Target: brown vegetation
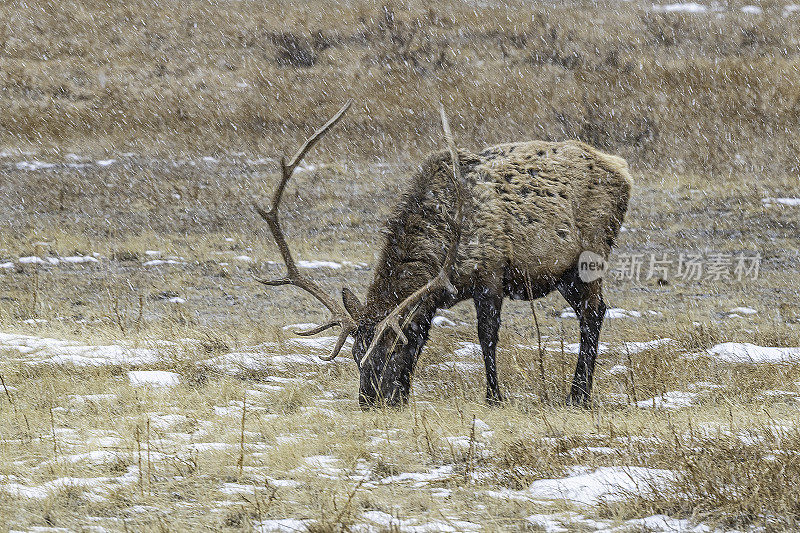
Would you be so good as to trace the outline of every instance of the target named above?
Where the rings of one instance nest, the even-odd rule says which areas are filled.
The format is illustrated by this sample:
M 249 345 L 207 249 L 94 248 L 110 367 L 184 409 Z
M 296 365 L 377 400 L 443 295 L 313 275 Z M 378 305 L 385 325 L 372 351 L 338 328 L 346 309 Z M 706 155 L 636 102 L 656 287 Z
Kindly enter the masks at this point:
M 573 529 L 595 529 L 581 515 L 612 527 L 656 512 L 742 530 L 753 524 L 774 532 L 799 528 L 797 410 L 800 364 L 732 364 L 701 354 L 727 340 L 771 346 L 800 346 L 797 294 L 800 222 L 796 207 L 761 202 L 764 197 L 798 197 L 798 13 L 783 18 L 779 2 L 763 2 L 764 15 L 744 15 L 733 2 L 722 12 L 697 15 L 655 13 L 649 1 L 484 7 L 452 2 L 437 3 L 229 2 L 131 1 L 109 7 L 103 2 L 5 2 L 0 7 L 0 153 L 0 202 L 0 264 L 14 263 L 0 270 L 0 332 L 156 349 L 153 364 L 82 366 L 33 362 L 47 355 L 0 346 L 0 530 L 51 527 L 115 530 L 248 530 L 268 519 L 308 519 L 306 526 L 321 531 L 345 529 L 376 513 L 419 525 L 467 519 L 488 531 L 532 529 L 531 514 L 554 516 Z M 392 202 L 424 152 L 443 146 L 435 103 L 443 94 L 459 145 L 472 150 L 501 141 L 577 137 L 629 159 L 636 184 L 616 253 L 761 253 L 758 280 L 608 279 L 609 305 L 642 312 L 643 317 L 606 320 L 591 411 L 563 408 L 576 356 L 559 348 L 577 337 L 576 321 L 559 317 L 565 305 L 558 295 L 535 302 L 543 341 L 550 349 L 540 352 L 527 303 L 506 303 L 497 362 L 507 403 L 491 410 L 479 400 L 486 384 L 480 356 L 453 353 L 476 339 L 472 306 L 460 304 L 442 316 L 453 324 L 434 328 L 418 365 L 409 408 L 361 413 L 357 404 L 357 369 L 347 356 L 320 366 L 316 351 L 295 344 L 283 324 L 325 320 L 311 300 L 287 288 L 260 291 L 253 275 L 281 276 L 280 254 L 250 206 L 277 182 L 277 161 L 260 158 L 290 151 L 351 95 L 358 104 L 286 187 L 281 216 L 296 260 L 350 261 L 340 269 L 314 271 L 323 287 L 367 284 Z M 563 477 L 574 467 L 647 466 L 675 471 L 672 481 L 653 494 L 637 493 L 587 509 L 560 501 L 513 499 L 538 479 Z M 180 384 L 167 389 L 132 386 L 126 372 L 133 369 L 178 373 Z M 96 252 L 99 263 L 23 264 L 21 256 L 55 257 Z M 222 370 L 208 360 L 245 350 L 257 364 Z M 673 410 L 653 408 L 668 392 L 695 392 L 692 405 Z M 633 353 L 621 343 L 666 338 L 676 342 Z M 329 457 L 339 470 L 332 474 L 305 461 L 314 456 Z M 33 158 L 55 164 L 33 172 L 17 164 Z M 177 264 L 145 266 L 156 250 Z M 299 353 L 309 355 L 310 364 L 272 362 Z M 733 319 L 727 312 L 742 304 L 758 313 Z M 437 474 L 419 486 L 398 474 Z M 107 167 L 95 164 L 100 156 L 118 160 Z
M 415 159 L 440 143 L 434 101 L 442 97 L 459 115 L 453 119 L 454 134 L 469 148 L 523 139 L 561 140 L 574 137 L 620 155 L 639 168 L 723 174 L 733 168 L 762 176 L 797 172 L 800 141 L 796 125 L 800 119 L 800 16 L 781 16 L 782 5 L 769 3 L 761 15 L 743 14 L 735 3 L 717 14 L 654 13 L 651 2 L 534 5 L 518 3 L 474 6 L 458 2 L 386 4 L 378 2 L 227 2 L 220 4 L 168 1 L 153 4 L 136 0 L 112 7 L 103 2 L 30 2 L 0 6 L 0 19 L 5 21 L 0 38 L 0 144 L 7 146 L 49 146 L 64 150 L 127 149 L 152 153 L 179 150 L 275 152 L 275 145 L 294 144 L 350 96 L 358 103 L 345 127 L 334 135 L 338 151 Z

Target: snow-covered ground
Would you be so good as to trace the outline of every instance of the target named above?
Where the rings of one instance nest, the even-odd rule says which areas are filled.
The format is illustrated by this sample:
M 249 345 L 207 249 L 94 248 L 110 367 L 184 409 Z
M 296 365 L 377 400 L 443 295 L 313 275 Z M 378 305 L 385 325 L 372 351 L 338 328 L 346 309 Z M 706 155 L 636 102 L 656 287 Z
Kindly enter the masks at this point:
M 73 265 L 82 264 L 100 263 L 101 259 L 106 259 L 97 252 L 85 255 L 63 256 L 50 255 L 36 256 L 22 256 L 15 259 L 7 258 L 0 258 L 0 269 L 13 269 L 18 265 L 29 265 L 34 264 L 53 267 L 62 264 L 69 264 Z M 359 262 L 343 261 L 339 262 L 327 260 L 299 260 L 295 262 L 300 269 L 323 269 L 338 270 L 345 268 L 363 269 L 368 267 L 367 263 Z M 140 264 L 144 267 L 155 267 L 167 265 L 178 266 L 187 265 L 191 260 L 178 256 L 162 256 L 162 251 L 148 250 L 144 254 L 149 258 Z M 238 255 L 229 255 L 230 260 L 245 264 L 254 263 L 254 258 L 248 255 L 240 254 Z M 280 265 L 275 261 L 268 260 L 263 263 L 269 265 Z M 219 263 L 222 266 L 229 265 L 224 261 Z M 214 252 L 227 255 L 231 252 Z
M 800 362 L 800 347 L 763 347 L 748 343 L 736 343 L 730 342 L 716 345 L 708 350 L 708 355 L 727 362 L 736 363 L 795 363 Z
M 775 198 L 766 198 L 762 199 L 763 204 L 768 208 L 774 204 L 778 204 L 786 206 L 800 206 L 800 198 L 794 197 L 779 197 Z
M 572 503 L 587 505 L 594 505 L 603 500 L 618 499 L 632 493 L 643 495 L 659 490 L 673 475 L 672 471 L 630 466 L 622 467 L 601 467 L 591 471 L 581 468 L 568 477 L 556 479 L 545 479 L 534 481 L 526 491 L 533 499 L 558 500 L 562 499 Z
M 653 6 L 653 11 L 668 12 L 693 13 L 705 13 L 710 9 L 704 5 L 694 2 L 685 2 L 685 3 L 655 4 Z
M 80 342 L 26 335 L 10 334 L 0 332 L 0 349 L 4 349 L 13 355 L 6 354 L 6 360 L 10 357 L 31 364 L 72 364 L 77 366 L 90 365 L 139 365 L 155 363 L 159 358 L 155 349 L 132 347 L 121 344 L 97 345 L 87 345 Z
M 65 490 L 77 490 L 92 502 L 105 503 L 116 491 L 142 484 L 143 459 L 161 469 L 183 457 L 236 456 L 242 448 L 252 459 L 315 439 L 313 428 L 282 432 L 280 415 L 274 412 L 275 395 L 291 394 L 292 388 L 316 396 L 313 403 L 299 407 L 298 413 L 345 425 L 349 423 L 343 413 L 332 408 L 340 400 L 303 378 L 271 375 L 259 383 L 250 383 L 242 394 L 208 406 L 204 419 L 181 411 L 177 403 L 162 410 L 136 415 L 158 434 L 158 445 L 138 443 L 138 451 L 130 444 L 131 436 L 114 430 L 93 430 L 79 434 L 69 427 L 52 427 L 59 455 L 40 464 L 29 475 L 0 475 L 0 493 L 32 500 L 43 500 Z M 533 527 L 555 532 L 582 529 L 620 533 L 645 528 L 649 531 L 713 531 L 707 526 L 656 514 L 622 522 L 594 516 L 593 511 L 599 503 L 655 494 L 674 479 L 674 471 L 626 464 L 611 466 L 574 465 L 563 476 L 538 479 L 518 491 L 500 487 L 481 489 L 481 494 L 493 500 L 538 506 L 542 511 L 527 516 L 526 521 Z M 155 341 L 147 348 L 129 346 L 123 342 L 93 345 L 67 340 L 0 332 L 0 348 L 6 364 L 127 365 L 118 386 L 128 386 L 142 394 L 171 398 L 183 387 L 189 386 L 186 378 L 174 371 L 136 368 L 167 363 L 164 350 L 174 348 L 175 342 Z M 452 480 L 465 478 L 457 462 L 375 474 L 372 463 L 362 458 L 350 465 L 334 454 L 311 453 L 301 456 L 297 466 L 277 476 L 249 466 L 252 476 L 282 491 L 301 490 L 309 477 L 353 484 L 365 491 L 386 489 L 421 491 L 440 502 L 453 496 Z M 312 373 L 330 364 L 318 359 L 336 342 L 336 337 L 290 338 L 282 344 L 264 343 L 200 360 L 198 364 L 232 374 L 247 370 L 297 369 L 294 365 L 312 365 Z M 353 531 L 377 531 L 388 527 L 398 531 L 480 531 L 483 526 L 452 513 L 441 519 L 402 518 L 382 510 L 368 509 L 355 513 Z M 800 348 L 764 347 L 740 343 L 720 343 L 705 353 L 726 363 L 779 363 L 800 361 Z M 451 455 L 466 454 L 478 459 L 487 459 L 497 431 L 486 421 L 474 417 L 465 431 L 442 435 L 441 442 Z M 691 409 L 700 395 L 721 385 L 699 381 L 689 385 L 688 391 L 673 390 L 635 403 L 641 409 Z M 52 410 L 58 418 L 87 409 L 106 410 L 121 401 L 123 390 L 113 392 L 68 395 Z M 443 370 L 484 374 L 479 345 L 463 341 L 452 355 L 453 360 L 441 363 Z M 252 433 L 242 444 L 214 437 L 214 427 L 236 428 L 247 412 L 271 429 L 265 433 Z M 46 478 L 43 468 L 67 464 L 74 468 L 106 468 L 121 462 L 129 466 L 116 475 L 75 475 Z M 381 451 L 400 437 L 398 428 L 369 428 L 365 433 L 365 450 Z M 220 510 L 232 499 L 252 496 L 257 484 L 219 480 Z M 257 528 L 262 531 L 286 531 L 310 525 L 310 519 L 288 516 L 258 521 Z M 668 338 L 623 343 L 622 348 L 632 354 L 674 343 Z M 616 449 L 604 446 L 576 446 L 570 453 L 588 453 L 613 457 Z M 786 398 L 795 402 L 799 394 L 790 390 L 763 391 L 764 398 Z M 628 368 L 620 364 L 608 369 L 609 374 L 618 378 L 628 375 Z M 493 474 L 479 471 L 471 474 L 474 483 L 482 483 Z M 288 332 L 315 324 L 295 324 L 283 328 Z M 6 394 L 17 395 L 18 387 L 6 383 Z M 553 349 L 553 339 L 544 339 L 548 349 Z M 353 364 L 351 357 L 341 357 L 347 366 Z M 564 347 L 574 353 L 577 343 Z M 184 339 L 191 346 L 199 341 Z
M 167 387 L 177 385 L 180 381 L 180 375 L 174 372 L 162 371 L 150 371 L 140 370 L 138 371 L 129 371 L 127 375 L 132 385 L 137 386 L 144 386 Z
M 632 310 L 628 310 L 620 308 L 610 308 L 606 310 L 605 318 L 617 319 L 624 318 L 641 318 L 642 314 L 640 311 Z M 561 311 L 560 318 L 577 318 L 576 313 L 571 308 L 567 308 Z
M 0 268 L 9 269 L 14 269 L 17 263 L 21 265 L 32 264 L 54 266 L 61 264 L 84 264 L 99 263 L 100 254 L 94 253 L 89 255 L 61 256 L 47 256 L 43 257 L 37 256 L 23 256 L 19 257 L 15 260 L 6 260 L 0 261 Z

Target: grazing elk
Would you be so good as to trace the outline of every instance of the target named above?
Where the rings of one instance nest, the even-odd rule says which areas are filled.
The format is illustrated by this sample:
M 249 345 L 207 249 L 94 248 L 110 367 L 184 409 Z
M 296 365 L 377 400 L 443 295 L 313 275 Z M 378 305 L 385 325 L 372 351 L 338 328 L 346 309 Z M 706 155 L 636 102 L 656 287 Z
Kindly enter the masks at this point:
M 332 354 L 326 360 L 335 358 L 350 335 L 355 337 L 352 352 L 360 372 L 359 402 L 362 407 L 403 404 L 408 400 L 414 366 L 426 341 L 435 311 L 472 297 L 477 313 L 478 333 L 487 375 L 487 402 L 501 402 L 495 359 L 503 298 L 533 300 L 557 289 L 574 309 L 580 322 L 580 348 L 568 405 L 588 405 L 599 335 L 606 308 L 602 295 L 602 279 L 584 281 L 578 271 L 578 257 L 587 250 L 607 259 L 625 216 L 632 182 L 625 161 L 577 141 L 555 142 L 532 141 L 497 145 L 476 154 L 455 148 L 443 108 L 440 113 L 449 150 L 430 154 L 420 167 L 386 225 L 386 240 L 363 304 L 348 287 L 342 290 L 342 305 L 297 269 L 279 224 L 277 210 L 287 182 L 307 151 L 343 116 L 350 102 L 308 139 L 289 163 L 281 159 L 281 176 L 268 211 L 255 204 L 256 211 L 266 220 L 289 272 L 286 279 L 258 281 L 271 286 L 292 284 L 310 293 L 332 312 L 331 321 L 297 335 L 313 335 L 337 325 L 342 329 Z

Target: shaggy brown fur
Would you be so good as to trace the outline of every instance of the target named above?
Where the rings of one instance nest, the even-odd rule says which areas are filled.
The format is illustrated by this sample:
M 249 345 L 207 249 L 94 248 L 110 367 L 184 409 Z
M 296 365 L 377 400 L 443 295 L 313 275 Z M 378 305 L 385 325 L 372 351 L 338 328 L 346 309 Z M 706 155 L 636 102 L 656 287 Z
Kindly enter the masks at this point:
M 602 299 L 600 281 L 586 285 L 578 279 L 576 264 L 581 251 L 589 250 L 607 258 L 624 219 L 632 183 L 625 161 L 577 141 L 555 142 L 534 141 L 499 145 L 475 154 L 462 151 L 459 155 L 465 190 L 465 209 L 467 214 L 458 250 L 458 258 L 451 278 L 457 294 L 444 294 L 436 301 L 427 302 L 409 328 L 418 338 L 410 343 L 421 349 L 427 335 L 428 323 L 435 309 L 472 297 L 478 309 L 479 332 L 487 366 L 488 399 L 499 400 L 499 390 L 491 382 L 495 372 L 494 353 L 502 297 L 534 299 L 558 288 L 582 318 L 582 353 L 573 388 L 573 401 L 587 402 L 600 324 L 605 309 Z M 364 306 L 358 308 L 362 334 L 356 336 L 354 355 L 363 350 L 364 339 L 371 338 L 371 328 L 402 300 L 437 274 L 452 240 L 455 197 L 449 151 L 431 154 L 414 176 L 408 190 L 387 224 L 386 241 Z M 380 376 L 369 376 L 378 395 L 394 394 L 392 387 L 407 385 L 418 351 L 390 364 L 392 352 L 376 362 Z M 393 376 L 386 391 L 386 374 L 394 376 L 393 366 L 408 378 Z M 362 379 L 365 371 L 375 373 L 375 368 L 362 369 Z M 396 350 L 393 342 L 388 352 Z

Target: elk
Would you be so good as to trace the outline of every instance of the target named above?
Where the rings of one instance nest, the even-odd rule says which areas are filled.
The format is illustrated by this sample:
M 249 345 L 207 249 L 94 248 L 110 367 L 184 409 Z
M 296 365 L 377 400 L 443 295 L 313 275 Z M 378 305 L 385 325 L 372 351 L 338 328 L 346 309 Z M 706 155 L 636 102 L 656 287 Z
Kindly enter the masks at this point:
M 607 260 L 626 213 L 632 182 L 626 161 L 577 141 L 552 142 L 532 141 L 496 145 L 477 153 L 456 149 L 443 107 L 440 114 L 448 149 L 430 154 L 420 166 L 386 224 L 384 244 L 363 304 L 349 288 L 343 287 L 341 304 L 298 270 L 279 224 L 278 209 L 284 189 L 298 164 L 318 140 L 339 121 L 350 106 L 350 100 L 302 145 L 290 162 L 280 159 L 281 176 L 268 209 L 253 205 L 268 225 L 288 270 L 286 278 L 258 281 L 269 286 L 293 285 L 307 291 L 331 312 L 331 320 L 297 335 L 314 335 L 338 325 L 342 329 L 329 360 L 336 358 L 350 335 L 354 338 L 352 353 L 360 372 L 359 403 L 363 408 L 404 405 L 409 399 L 413 369 L 424 346 L 436 311 L 471 298 L 477 311 L 477 330 L 486 371 L 486 399 L 491 405 L 503 401 L 497 378 L 496 353 L 504 297 L 533 301 L 557 289 L 577 314 L 580 326 L 580 349 L 567 405 L 589 406 L 600 332 L 606 309 L 602 293 L 602 278 L 584 281 L 578 266 L 580 254 L 588 250 Z

